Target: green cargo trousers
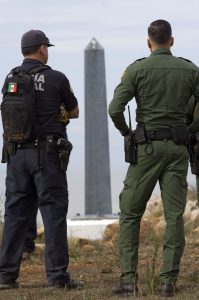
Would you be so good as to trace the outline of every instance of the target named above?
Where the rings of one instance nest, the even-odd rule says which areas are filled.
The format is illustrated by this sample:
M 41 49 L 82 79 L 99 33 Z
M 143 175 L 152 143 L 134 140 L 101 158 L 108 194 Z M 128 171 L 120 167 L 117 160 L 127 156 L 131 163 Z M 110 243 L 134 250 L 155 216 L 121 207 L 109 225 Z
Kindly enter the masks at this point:
M 180 261 L 182 256 L 185 244 L 184 231 L 183 215 L 186 203 L 187 189 L 187 183 L 186 179 L 188 167 L 188 154 L 187 147 L 183 145 L 177 145 L 171 140 L 166 140 L 162 141 L 153 141 L 152 143 L 138 145 L 138 158 L 136 166 L 130 165 L 124 183 L 124 187 L 120 195 L 120 208 L 121 212 L 120 219 L 120 229 L 119 244 L 120 256 L 121 276 L 120 280 L 124 283 L 131 283 L 135 281 L 138 261 L 138 250 L 139 244 L 140 222 L 145 211 L 146 205 L 157 182 L 159 182 L 163 204 L 166 227 L 163 248 L 163 267 L 160 276 L 161 283 L 175 283 L 178 277 Z

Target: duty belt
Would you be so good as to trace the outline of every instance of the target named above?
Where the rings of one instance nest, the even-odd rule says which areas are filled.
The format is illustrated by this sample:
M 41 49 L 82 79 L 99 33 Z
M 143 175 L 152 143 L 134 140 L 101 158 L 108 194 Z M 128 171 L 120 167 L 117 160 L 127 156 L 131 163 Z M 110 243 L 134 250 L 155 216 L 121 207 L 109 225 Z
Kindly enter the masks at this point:
M 41 149 L 46 149 L 44 150 L 48 151 L 49 145 L 50 142 L 50 146 L 51 150 L 55 148 L 55 145 L 57 148 L 57 142 L 58 138 L 55 136 L 44 136 L 40 138 L 39 138 L 32 142 L 28 142 L 19 144 L 16 145 L 17 149 L 35 149 L 37 150 L 37 154 L 38 164 L 39 169 L 42 169 L 42 164 Z
M 17 149 L 32 149 L 40 147 L 43 148 L 46 146 L 46 140 L 38 140 L 40 141 L 29 142 L 27 143 L 17 144 Z
M 171 131 L 169 129 L 165 129 L 163 130 L 147 131 L 146 130 L 146 134 L 147 140 L 171 140 L 173 139 L 173 135 Z
M 142 123 L 137 125 L 135 133 L 136 140 L 137 144 L 147 143 L 151 141 L 172 140 L 177 144 L 186 144 L 187 136 L 187 130 L 186 125 L 180 125 L 176 124 L 169 126 L 171 127 L 156 129 L 158 130 L 147 130 L 145 129 L 145 125 Z
M 45 137 L 44 137 L 40 139 L 41 138 L 34 140 L 36 141 L 29 142 L 18 144 L 17 145 L 17 149 L 29 149 L 42 148 L 46 147 L 47 143 L 47 142 L 49 139 L 49 137 L 52 141 L 52 145 L 57 145 L 57 140 L 59 139 L 55 136 L 47 136 Z

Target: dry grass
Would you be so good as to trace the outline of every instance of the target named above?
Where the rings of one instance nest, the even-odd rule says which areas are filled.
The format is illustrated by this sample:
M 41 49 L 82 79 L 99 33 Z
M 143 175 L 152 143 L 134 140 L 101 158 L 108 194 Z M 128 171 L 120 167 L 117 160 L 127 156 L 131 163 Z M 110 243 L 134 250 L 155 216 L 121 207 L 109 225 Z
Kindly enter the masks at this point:
M 71 277 L 85 282 L 85 289 L 81 291 L 71 291 L 59 289 L 53 290 L 48 289 L 45 275 L 43 255 L 38 256 L 34 256 L 28 261 L 22 263 L 19 280 L 21 289 L 15 290 L 0 291 L 0 299 L 11 300 L 105 300 L 109 299 L 111 300 L 122 299 L 112 295 L 111 291 L 113 286 L 118 283 L 120 274 L 119 264 L 118 241 L 118 234 L 114 234 L 114 239 L 111 239 L 112 233 L 109 235 L 105 236 L 103 241 L 90 241 L 82 239 L 69 239 L 70 261 L 70 266 L 69 270 Z M 162 299 L 159 295 L 159 289 L 160 285 L 158 276 L 162 265 L 162 235 L 158 237 L 153 231 L 153 227 L 149 224 L 143 223 L 142 230 L 139 257 L 139 267 L 138 265 L 140 295 L 135 299 L 146 300 L 158 300 Z M 179 277 L 180 293 L 171 299 L 175 300 L 199 300 L 199 278 L 192 280 L 188 273 L 199 270 L 199 250 L 197 233 L 192 231 L 187 231 L 187 241 L 181 265 L 181 272 Z M 189 198 L 194 201 L 196 196 L 195 189 L 190 187 L 189 192 Z M 36 242 L 44 242 L 41 238 Z M 133 299 L 131 296 L 127 299 Z
M 187 198 L 192 201 L 196 201 L 197 197 L 197 195 L 196 188 L 194 186 L 190 185 L 189 184 Z
M 76 249 L 78 242 L 74 239 L 69 241 L 71 257 L 70 268 L 71 277 L 85 281 L 85 288 L 83 291 L 53 290 L 48 289 L 45 277 L 43 257 L 32 257 L 31 260 L 22 264 L 19 281 L 20 280 L 21 286 L 19 290 L 0 291 L 0 299 L 17 300 L 77 300 L 97 300 L 118 299 L 118 297 L 113 295 L 111 291 L 113 286 L 118 282 L 120 272 L 118 262 L 118 257 L 117 252 L 113 252 L 111 248 L 103 245 L 100 241 L 90 242 L 90 246 L 94 247 L 92 251 L 87 251 L 84 247 Z M 161 240 L 155 239 L 140 246 L 139 279 L 140 296 L 136 299 L 160 300 L 158 275 L 161 268 L 162 250 L 162 245 Z M 196 300 L 199 296 L 199 280 L 193 281 L 187 276 L 189 272 L 199 269 L 199 247 L 195 247 L 194 243 L 189 243 L 186 247 L 182 263 L 181 272 L 179 280 L 179 284 L 183 287 L 180 293 L 171 299 L 178 300 Z

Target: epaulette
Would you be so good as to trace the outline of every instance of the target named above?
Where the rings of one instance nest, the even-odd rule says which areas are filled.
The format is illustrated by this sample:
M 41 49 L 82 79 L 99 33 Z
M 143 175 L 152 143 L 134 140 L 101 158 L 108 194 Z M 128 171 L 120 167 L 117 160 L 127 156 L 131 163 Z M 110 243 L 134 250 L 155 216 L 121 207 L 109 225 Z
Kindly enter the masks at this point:
M 191 63 L 193 62 L 189 60 L 182 57 L 177 57 L 179 58 Z
M 135 61 L 133 62 L 135 63 L 145 59 L 147 58 L 145 57 L 138 59 Z
M 134 62 L 130 64 L 130 66 L 135 64 L 136 63 L 145 59 L 147 58 L 145 57 L 138 59 L 134 61 Z

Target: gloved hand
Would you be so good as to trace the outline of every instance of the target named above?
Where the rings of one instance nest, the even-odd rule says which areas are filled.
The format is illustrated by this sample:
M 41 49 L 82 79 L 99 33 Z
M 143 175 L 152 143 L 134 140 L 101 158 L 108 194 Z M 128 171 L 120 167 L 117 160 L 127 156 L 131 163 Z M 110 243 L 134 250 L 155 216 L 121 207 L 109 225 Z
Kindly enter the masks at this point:
M 124 137 L 131 135 L 130 134 L 134 135 L 135 134 L 135 130 L 133 130 L 129 128 L 128 130 L 124 132 L 120 131 L 121 135 Z

